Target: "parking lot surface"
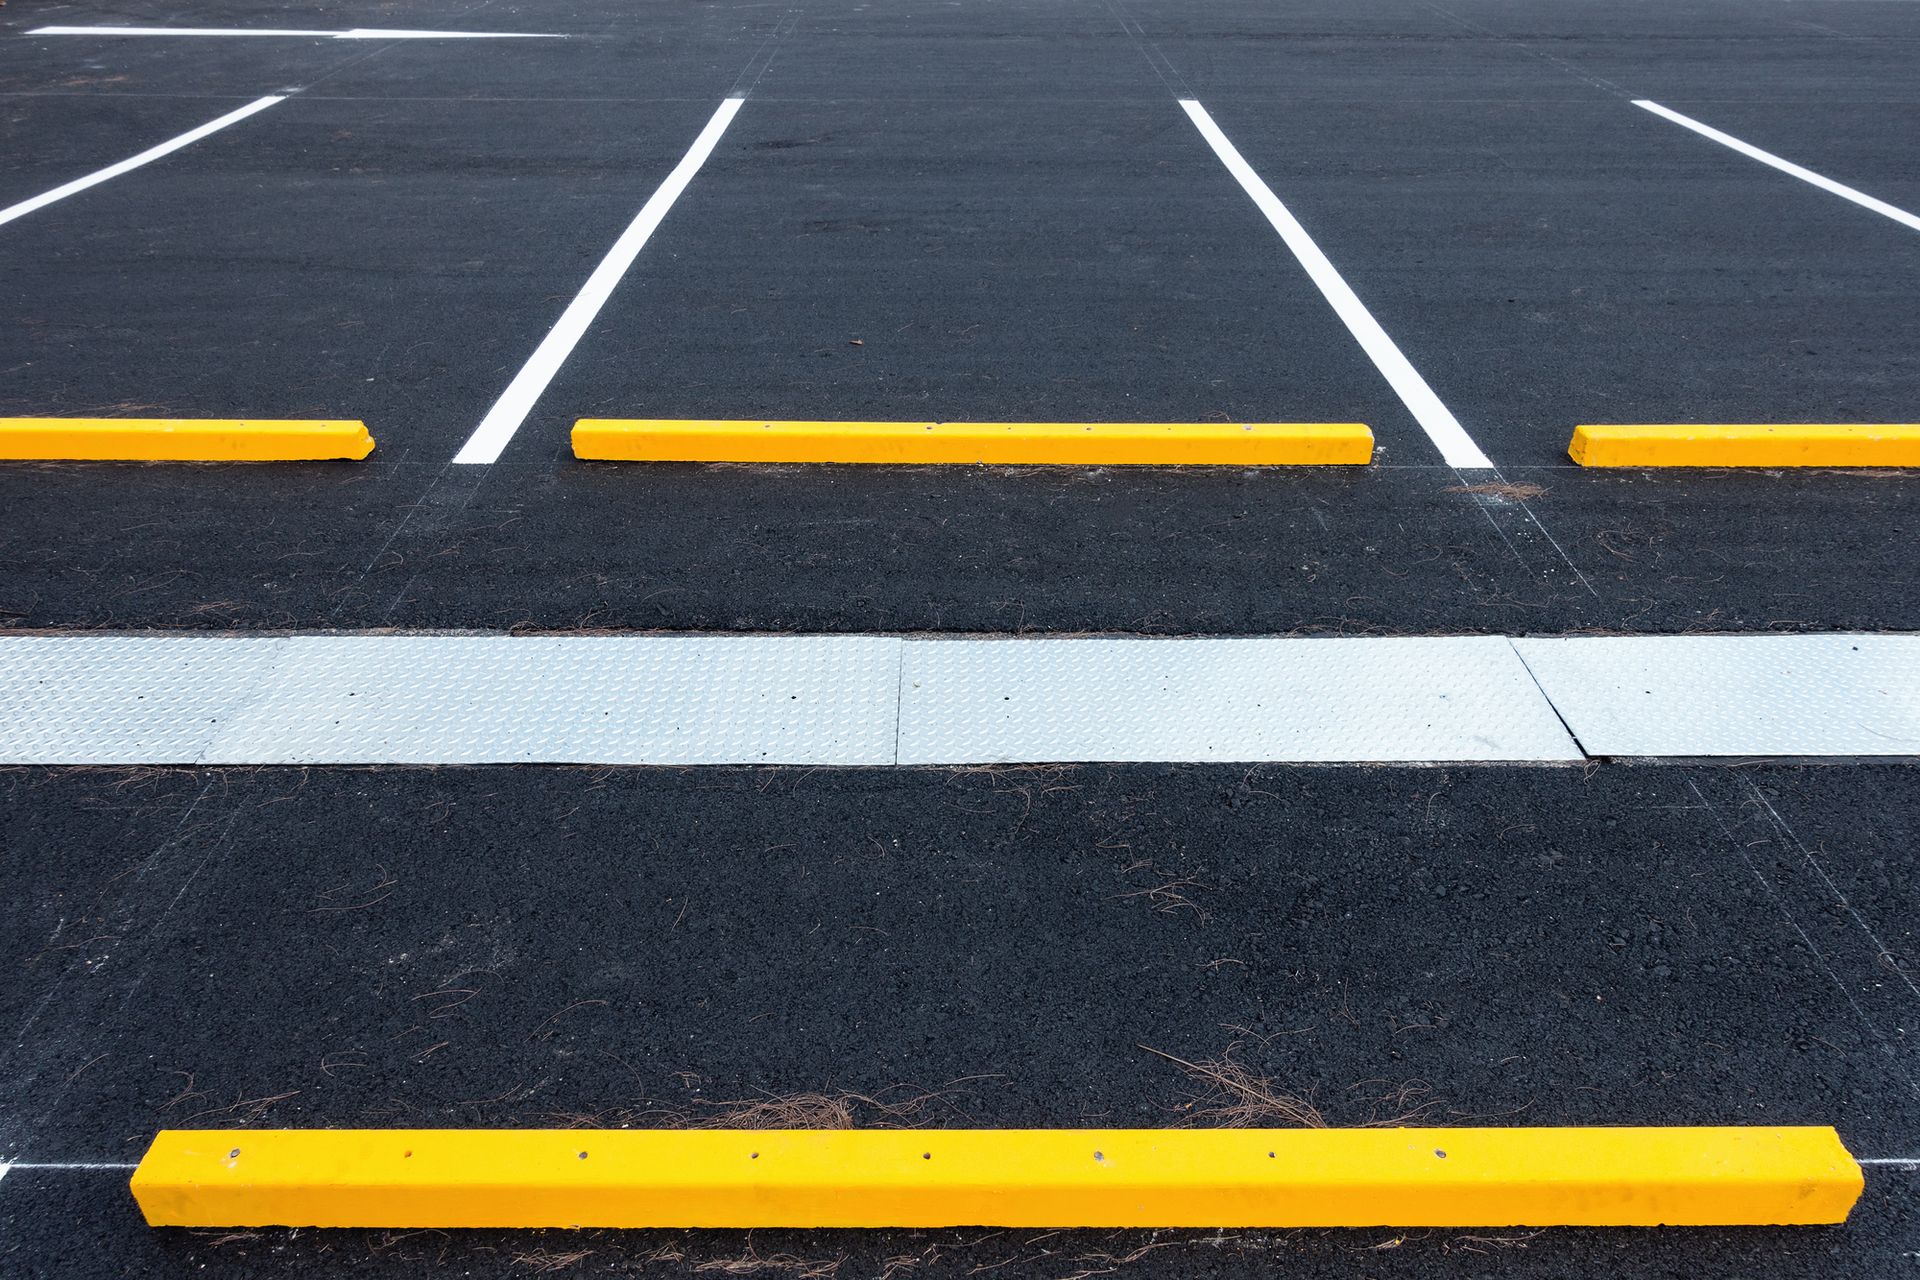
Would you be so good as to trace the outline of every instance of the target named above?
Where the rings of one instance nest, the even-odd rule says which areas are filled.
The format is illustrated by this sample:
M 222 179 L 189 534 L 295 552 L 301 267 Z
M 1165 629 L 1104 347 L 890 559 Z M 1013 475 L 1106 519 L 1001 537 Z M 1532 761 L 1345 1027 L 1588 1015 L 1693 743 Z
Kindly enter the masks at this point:
M 1896 0 L 915 1 L 55 4 L 15 0 L 0 12 L 0 417 L 362 419 L 379 443 L 365 462 L 223 466 L 0 461 L 0 636 L 372 632 L 1429 637 L 1920 632 L 1920 471 L 1582 468 L 1566 452 L 1578 423 L 1912 423 L 1920 400 L 1920 227 L 1920 33 L 1920 6 Z M 1912 759 L 1614 759 L 1575 764 L 1093 763 L 1003 767 L 54 767 L 5 761 L 0 796 L 0 1268 L 15 1276 L 717 1274 L 810 1277 L 1316 1275 L 1895 1276 L 1919 1252 L 1920 1082 L 1913 1053 L 1917 777 Z M 1329 1124 L 1832 1124 L 1867 1166 L 1867 1194 L 1844 1227 L 1665 1231 L 197 1232 L 146 1228 L 124 1184 L 154 1130 L 169 1126 L 634 1126 L 746 1121 L 1037 1127 L 1226 1123 L 1221 1063 L 1309 1100 Z M 1368 424 L 1376 450 L 1366 467 L 942 467 L 580 462 L 567 431 L 582 418 Z M 1183 104 L 1196 104 L 1340 281 L 1283 234 Z M 1673 121 L 1649 102 L 1826 180 L 1824 187 Z M 48 200 L 254 103 L 251 114 Z

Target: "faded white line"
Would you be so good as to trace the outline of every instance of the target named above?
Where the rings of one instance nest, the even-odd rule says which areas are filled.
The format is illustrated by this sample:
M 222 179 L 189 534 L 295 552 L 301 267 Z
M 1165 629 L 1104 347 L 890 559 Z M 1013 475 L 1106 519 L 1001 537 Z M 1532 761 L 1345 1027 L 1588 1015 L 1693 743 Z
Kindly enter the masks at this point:
M 129 27 L 125 26 L 47 26 L 26 31 L 26 35 L 98 36 L 111 37 L 142 36 L 181 37 L 281 37 L 347 39 L 553 39 L 568 38 L 562 33 L 492 32 L 364 28 L 341 30 L 242 28 Z
M 0 1175 L 11 1169 L 42 1171 L 128 1171 L 138 1167 L 137 1162 L 47 1162 L 17 1161 L 0 1165 Z
M 738 97 L 725 98 L 688 151 L 620 236 L 565 311 L 453 459 L 456 464 L 490 464 L 496 461 L 682 192 L 711 153 L 745 99 Z
M 1181 106 L 1218 157 L 1268 219 L 1354 337 L 1438 449 L 1447 465 L 1458 469 L 1493 470 L 1493 464 L 1393 342 L 1300 223 L 1245 160 L 1197 100 L 1180 99 Z
M 283 96 L 267 96 L 136 155 L 37 196 L 0 210 L 0 226 L 11 221 L 175 152 L 209 135 L 285 100 Z
M 1920 230 L 1920 217 L 1749 144 L 1651 100 L 1634 100 L 1634 105 L 1679 125 L 1737 152 L 1916 230 Z

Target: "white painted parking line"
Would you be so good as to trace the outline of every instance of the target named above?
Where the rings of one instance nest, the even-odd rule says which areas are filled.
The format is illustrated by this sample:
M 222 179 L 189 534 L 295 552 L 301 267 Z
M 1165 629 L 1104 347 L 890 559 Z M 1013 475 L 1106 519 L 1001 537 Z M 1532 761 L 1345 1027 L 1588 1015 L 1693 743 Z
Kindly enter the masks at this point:
M 1096 761 L 1565 764 L 1592 756 L 1920 756 L 1920 635 L 1272 638 L 765 636 L 535 636 L 357 635 L 200 637 L 93 634 L 0 637 L 0 764 L 805 764 L 866 766 Z
M 1223 164 L 1261 210 L 1355 338 L 1432 441 L 1448 466 L 1463 470 L 1493 470 L 1493 464 L 1393 342 L 1300 223 L 1245 160 L 1197 100 L 1180 99 L 1180 105 Z
M 364 28 L 337 30 L 244 28 L 131 27 L 123 26 L 47 26 L 26 31 L 26 35 L 96 36 L 103 37 L 151 36 L 170 37 L 281 37 L 384 40 L 390 39 L 567 39 L 564 33 L 491 32 Z
M 1904 635 L 1807 635 L 1799 636 L 1664 636 L 1524 638 L 1514 645 L 1588 755 L 1621 757 L 1920 756 L 1920 637 Z
M 1916 230 L 1920 230 L 1920 217 L 1793 163 L 1650 100 L 1635 100 L 1633 104 L 1737 152 Z
M 0 210 L 0 226 L 4 224 L 175 152 L 201 139 L 285 100 L 283 96 L 267 96 L 127 159 L 34 197 Z
M 496 461 L 682 192 L 713 150 L 745 99 L 731 96 L 723 100 L 682 160 L 671 172 L 618 239 L 532 355 L 453 459 L 456 464 L 490 464 Z

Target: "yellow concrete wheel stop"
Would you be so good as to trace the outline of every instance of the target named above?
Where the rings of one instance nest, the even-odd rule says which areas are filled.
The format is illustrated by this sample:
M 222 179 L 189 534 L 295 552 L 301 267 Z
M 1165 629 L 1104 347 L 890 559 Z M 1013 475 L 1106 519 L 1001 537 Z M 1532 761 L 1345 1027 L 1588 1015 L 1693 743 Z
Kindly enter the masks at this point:
M 701 1131 L 487 1130 L 170 1130 L 159 1133 L 132 1178 L 132 1191 L 151 1226 L 420 1228 L 657 1227 L 1462 1227 L 1795 1225 L 1843 1222 L 1862 1190 L 1862 1171 L 1831 1128 L 1816 1127 Z
M 0 460 L 196 462 L 360 460 L 370 453 L 375 444 L 364 423 L 349 420 L 0 418 Z
M 1598 467 L 1763 467 L 1891 468 L 1920 466 L 1920 424 L 1623 424 L 1576 426 L 1568 455 L 1579 465 Z
M 588 460 L 677 462 L 1054 465 L 1214 465 L 1218 466 L 1363 465 L 1370 461 L 1373 441 L 1369 428 L 1362 424 L 1208 423 L 1005 423 L 582 419 L 572 429 L 575 457 Z

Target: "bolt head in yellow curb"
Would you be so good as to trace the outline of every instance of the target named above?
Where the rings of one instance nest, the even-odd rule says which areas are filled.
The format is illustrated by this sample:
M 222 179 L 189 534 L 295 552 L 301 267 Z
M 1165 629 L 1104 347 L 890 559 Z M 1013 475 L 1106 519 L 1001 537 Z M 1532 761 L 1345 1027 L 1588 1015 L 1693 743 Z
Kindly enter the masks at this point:
M 371 452 L 375 443 L 363 422 L 346 420 L 275 420 L 0 418 L 0 460 L 77 461 L 235 462 L 361 460 Z
M 632 1130 L 173 1130 L 159 1133 L 130 1183 L 145 1218 L 153 1226 L 758 1228 L 763 1227 L 1491 1227 L 1817 1224 L 1843 1222 L 1863 1187 L 1861 1170 L 1830 1127 L 1207 1130 L 636 1131 Z
M 1586 467 L 1763 467 L 1892 468 L 1920 466 L 1920 424 L 1643 424 L 1635 425 L 1577 425 L 1568 451 L 1573 461 Z
M 1363 465 L 1371 461 L 1372 434 L 1363 424 L 1203 423 L 1003 423 L 585 419 L 577 422 L 571 434 L 576 458 L 621 461 L 894 464 L 1249 466 L 1298 465 Z

